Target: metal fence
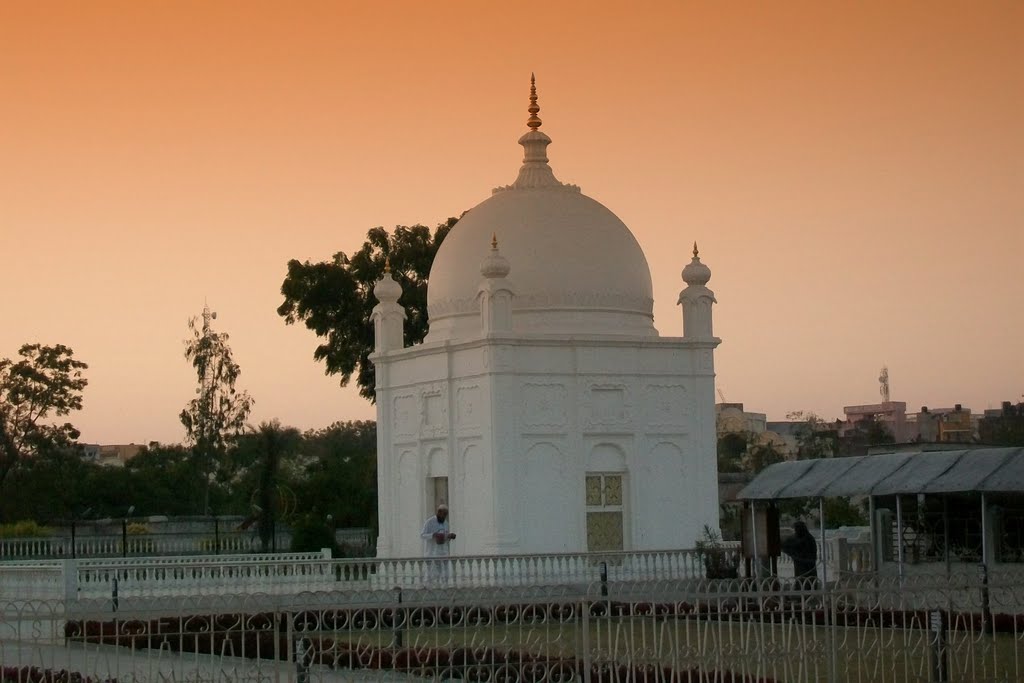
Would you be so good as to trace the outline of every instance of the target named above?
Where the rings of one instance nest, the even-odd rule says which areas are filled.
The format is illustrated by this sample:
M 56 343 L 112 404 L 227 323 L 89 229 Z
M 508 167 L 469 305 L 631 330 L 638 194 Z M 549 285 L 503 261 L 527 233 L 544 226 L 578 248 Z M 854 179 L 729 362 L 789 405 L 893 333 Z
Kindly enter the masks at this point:
M 255 528 L 242 529 L 223 520 L 211 519 L 190 523 L 190 530 L 175 529 L 173 524 L 118 522 L 105 525 L 91 525 L 87 528 L 74 531 L 73 527 L 63 528 L 52 536 L 0 538 L 0 561 L 16 561 L 47 559 L 200 555 L 222 555 L 271 551 L 284 552 L 291 548 L 292 532 L 286 528 L 279 529 L 265 547 Z M 362 528 L 335 530 L 335 543 L 342 549 L 352 554 L 372 554 L 372 530 Z
M 3 681 L 74 680 L 85 681 L 244 681 L 457 680 L 493 682 L 674 681 L 693 683 L 928 682 L 936 681 L 1011 682 L 1024 680 L 1024 588 L 1014 581 L 973 573 L 950 576 L 904 577 L 858 576 L 823 585 L 800 585 L 790 580 L 726 580 L 598 581 L 588 585 L 437 588 L 202 596 L 139 600 L 113 613 L 107 600 L 79 600 L 72 607 L 59 600 L 8 600 L 0 605 L 0 664 Z

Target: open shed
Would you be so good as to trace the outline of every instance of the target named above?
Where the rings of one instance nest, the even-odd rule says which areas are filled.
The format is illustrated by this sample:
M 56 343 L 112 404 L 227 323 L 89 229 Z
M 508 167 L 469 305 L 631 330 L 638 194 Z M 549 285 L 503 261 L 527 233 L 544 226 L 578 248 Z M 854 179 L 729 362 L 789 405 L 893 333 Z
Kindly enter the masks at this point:
M 769 466 L 739 493 L 738 498 L 750 505 L 755 520 L 758 505 L 768 506 L 779 500 L 810 498 L 819 500 L 820 548 L 826 548 L 824 532 L 827 523 L 822 502 L 828 497 L 868 497 L 872 552 L 871 569 L 881 571 L 893 566 L 902 575 L 911 566 L 944 568 L 948 574 L 960 563 L 980 564 L 986 568 L 994 564 L 1019 564 L 1024 562 L 1024 448 L 973 448 L 960 450 L 921 450 L 852 457 L 783 462 Z M 758 533 L 752 528 L 755 550 Z

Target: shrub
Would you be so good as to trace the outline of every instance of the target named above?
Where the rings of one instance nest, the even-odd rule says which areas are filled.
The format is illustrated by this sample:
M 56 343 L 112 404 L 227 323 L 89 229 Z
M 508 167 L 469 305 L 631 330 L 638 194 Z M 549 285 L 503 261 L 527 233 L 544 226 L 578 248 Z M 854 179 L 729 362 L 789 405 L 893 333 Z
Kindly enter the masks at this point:
M 40 525 L 33 520 L 22 520 L 17 522 L 0 525 L 0 537 L 13 538 L 36 537 L 43 537 L 53 535 L 53 529 Z

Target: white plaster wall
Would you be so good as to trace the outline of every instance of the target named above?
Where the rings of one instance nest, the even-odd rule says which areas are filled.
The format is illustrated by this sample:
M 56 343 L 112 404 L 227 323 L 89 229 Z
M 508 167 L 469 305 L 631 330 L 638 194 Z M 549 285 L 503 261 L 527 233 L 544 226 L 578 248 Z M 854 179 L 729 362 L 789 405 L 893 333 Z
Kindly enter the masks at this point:
M 520 492 L 521 512 L 517 520 L 522 548 L 539 553 L 564 553 L 578 550 L 574 519 L 578 513 L 579 496 L 572 495 L 578 487 L 574 469 L 570 465 L 566 456 L 554 442 L 542 441 L 531 445 L 523 456 L 523 477 L 517 482 Z
M 587 471 L 625 473 L 627 550 L 691 547 L 705 523 L 718 527 L 718 510 L 712 341 L 696 343 L 676 338 L 583 338 L 508 337 L 415 347 L 378 358 L 378 375 L 388 382 L 378 387 L 378 427 L 383 450 L 379 455 L 382 480 L 380 500 L 381 556 L 417 556 L 423 551 L 418 533 L 426 514 L 426 476 L 438 476 L 438 447 L 447 453 L 452 528 L 459 536 L 453 554 L 566 552 L 586 549 L 584 479 Z

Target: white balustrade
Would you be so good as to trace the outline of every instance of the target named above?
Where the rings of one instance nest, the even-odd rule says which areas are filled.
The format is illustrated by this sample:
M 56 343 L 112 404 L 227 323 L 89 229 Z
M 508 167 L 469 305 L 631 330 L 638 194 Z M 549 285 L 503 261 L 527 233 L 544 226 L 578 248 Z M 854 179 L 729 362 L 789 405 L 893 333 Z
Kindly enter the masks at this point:
M 381 590 L 443 586 L 482 588 L 507 586 L 588 585 L 600 580 L 603 565 L 609 583 L 661 580 L 694 580 L 704 578 L 702 555 L 694 550 L 494 556 L 455 556 L 447 558 L 333 559 L 322 553 L 254 554 L 207 556 L 100 558 L 42 562 L 0 562 L 3 592 L 13 592 L 25 585 L 40 594 L 68 595 L 83 599 L 111 598 L 115 581 L 119 598 L 262 594 L 288 594 L 342 590 Z
M 166 533 L 128 534 L 114 533 L 95 535 L 80 534 L 75 537 L 73 550 L 71 537 L 66 535 L 34 538 L 0 538 L 0 561 L 36 559 L 58 559 L 69 558 L 166 555 L 171 556 L 191 554 L 200 555 L 256 552 L 262 548 L 261 539 L 250 532 L 222 531 L 216 534 L 212 531 L 201 533 Z M 277 547 L 287 548 L 291 543 L 289 534 L 278 534 Z
M 64 573 L 62 563 L 58 562 L 0 563 L 0 600 L 16 600 L 59 599 L 64 597 Z

